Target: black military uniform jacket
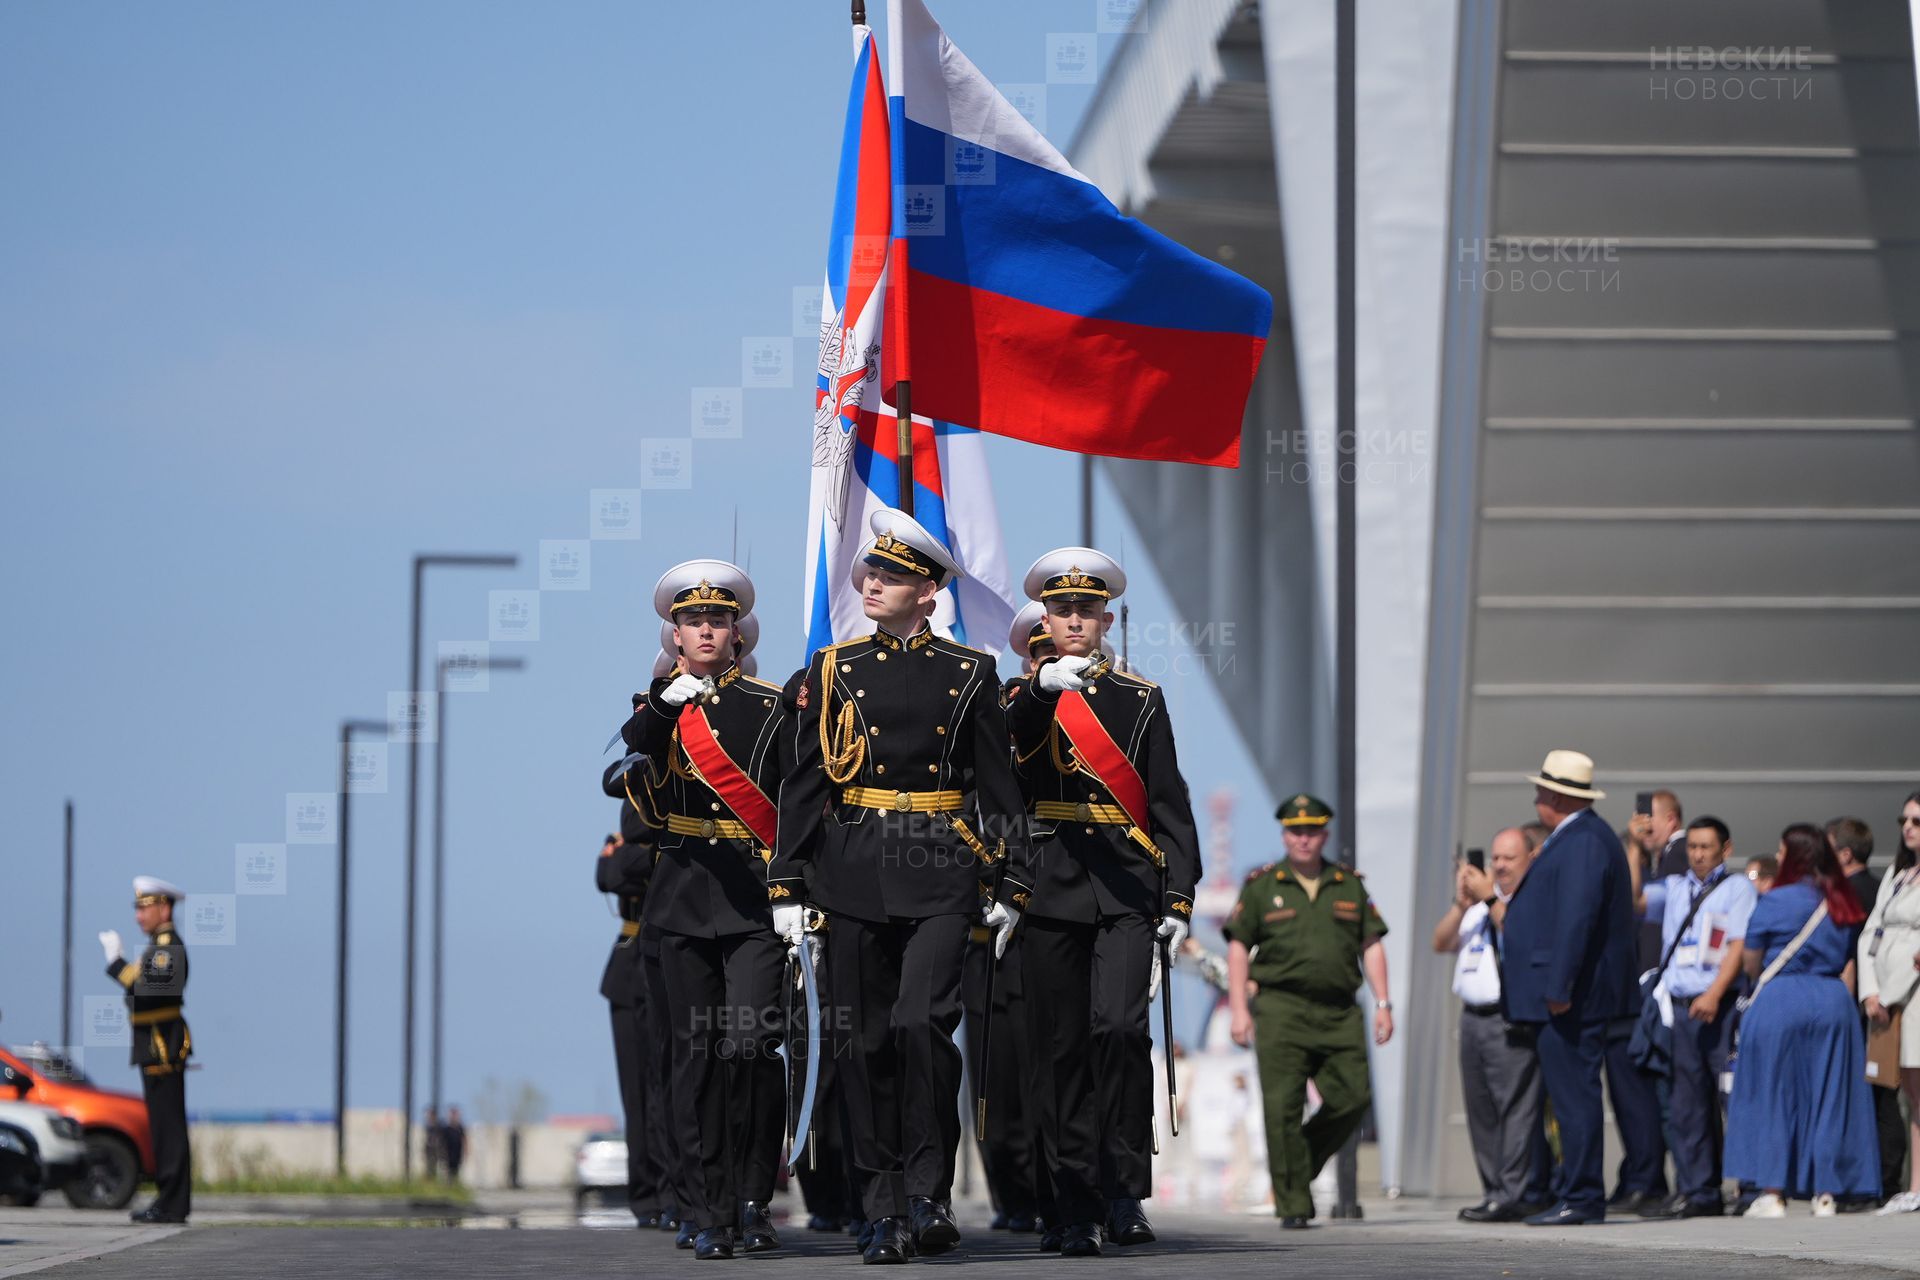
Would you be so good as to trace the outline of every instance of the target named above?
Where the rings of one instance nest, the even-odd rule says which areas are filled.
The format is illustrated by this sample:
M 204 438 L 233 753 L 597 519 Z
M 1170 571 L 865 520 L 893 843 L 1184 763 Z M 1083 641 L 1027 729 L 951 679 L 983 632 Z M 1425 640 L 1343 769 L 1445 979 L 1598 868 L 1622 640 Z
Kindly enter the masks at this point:
M 1180 774 L 1164 695 L 1154 683 L 1116 670 L 1090 683 L 1084 692 L 1088 706 L 1137 771 L 1146 787 L 1151 840 L 1164 856 L 1164 874 L 1149 851 L 1129 836 L 1126 823 L 1085 821 L 1096 809 L 1112 816 L 1118 808 L 1113 796 L 1073 758 L 1066 734 L 1054 722 L 1060 695 L 1043 689 L 1035 678 L 1010 697 L 1007 713 L 1023 788 L 1035 812 L 1028 865 L 1018 868 L 1032 884 L 1031 910 L 1043 917 L 1088 923 L 1102 916 L 1130 914 L 1191 920 L 1192 895 L 1200 873 L 1196 831 L 1186 784 Z M 1068 817 L 1061 806 L 1072 806 L 1076 817 Z
M 603 777 L 603 790 L 621 798 L 620 826 L 623 843 L 596 858 L 595 887 L 602 893 L 615 895 L 622 924 L 603 974 L 600 992 L 611 1004 L 625 1007 L 638 1006 L 642 998 L 638 937 L 645 894 L 654 861 L 653 835 L 625 793 L 627 778 L 617 762 Z
M 659 697 L 672 676 L 657 681 L 621 732 L 630 750 L 648 756 L 646 791 L 635 794 L 652 811 L 643 815 L 657 836 L 656 853 L 642 919 L 663 931 L 698 937 L 728 936 L 772 928 L 765 869 L 771 851 L 756 841 L 724 799 L 699 776 L 679 738 L 678 727 L 684 708 L 664 704 Z M 717 695 L 703 708 L 723 749 L 775 804 L 780 792 L 779 730 L 785 721 L 777 686 L 743 675 L 737 665 L 716 679 Z
M 126 989 L 126 999 L 131 1012 L 131 1063 L 150 1075 L 183 1072 L 193 1047 L 182 1009 L 188 974 L 187 950 L 170 921 L 157 928 L 137 963 L 122 958 L 109 964 L 106 972 Z
M 779 844 L 770 870 L 769 893 L 777 903 L 810 901 L 827 912 L 871 922 L 979 912 L 981 893 L 995 891 L 1010 854 L 1024 849 L 1024 823 L 991 656 L 923 630 L 905 641 L 882 630 L 818 650 L 795 694 L 792 766 L 782 790 Z

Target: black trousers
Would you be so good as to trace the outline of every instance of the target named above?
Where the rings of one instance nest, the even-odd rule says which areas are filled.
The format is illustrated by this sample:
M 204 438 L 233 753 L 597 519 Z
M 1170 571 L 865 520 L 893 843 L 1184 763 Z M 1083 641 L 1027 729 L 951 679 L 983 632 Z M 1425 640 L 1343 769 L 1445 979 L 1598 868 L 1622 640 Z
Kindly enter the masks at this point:
M 827 940 L 832 1010 L 823 1014 L 837 1031 L 835 1050 L 848 1122 L 849 1154 L 861 1192 L 864 1215 L 871 1220 L 907 1214 L 910 1195 L 945 1200 L 950 1196 L 954 1155 L 960 1136 L 961 1053 L 952 1039 L 959 1023 L 961 970 L 971 922 L 961 915 L 893 919 L 880 924 L 842 916 L 834 916 Z
M 1152 1184 L 1153 1077 L 1147 995 L 1155 922 L 1141 915 L 1107 917 L 1090 924 L 1032 917 L 1026 923 L 1022 959 L 1031 1052 L 1034 1060 L 1034 1099 L 1043 1178 L 1050 1184 L 1057 1220 L 1064 1225 L 1104 1221 L 1107 1198 L 1149 1198 Z
M 1017 933 L 1004 957 L 995 962 L 990 940 L 967 947 L 963 977 L 967 1069 L 972 1086 L 968 1105 L 980 1095 L 982 1080 L 989 1103 L 984 1133 L 975 1135 L 981 1146 L 982 1161 L 990 1198 L 997 1211 L 1011 1215 L 1036 1214 L 1034 1142 L 1023 1083 L 1030 1073 L 1020 940 Z M 987 1016 L 987 993 L 991 970 L 993 995 L 992 1033 L 983 1058 L 981 1039 Z
M 183 1072 L 149 1073 L 143 1069 L 142 1080 L 154 1157 L 157 1194 L 150 1208 L 161 1214 L 184 1219 L 191 1209 L 191 1161 L 185 1101 L 185 1076 Z
M 685 1218 L 700 1228 L 735 1226 L 741 1199 L 766 1201 L 772 1197 L 784 1109 L 784 1083 L 778 1054 L 782 949 L 771 931 L 710 939 L 662 932 L 660 950 L 672 1026 L 672 1111 L 686 1177 Z
M 660 1209 L 675 1219 L 684 1218 L 687 1201 L 686 1184 L 690 1181 L 674 1124 L 675 1109 L 672 1088 L 672 1029 L 667 988 L 656 939 L 648 940 L 643 933 L 642 970 L 643 981 L 641 1066 L 645 1096 L 646 1144 Z
M 665 1170 L 651 1136 L 649 1105 L 654 1090 L 648 1088 L 647 1065 L 650 1058 L 645 1005 L 609 1005 L 627 1148 L 628 1203 L 637 1220 L 671 1209 L 671 1197 L 665 1194 Z

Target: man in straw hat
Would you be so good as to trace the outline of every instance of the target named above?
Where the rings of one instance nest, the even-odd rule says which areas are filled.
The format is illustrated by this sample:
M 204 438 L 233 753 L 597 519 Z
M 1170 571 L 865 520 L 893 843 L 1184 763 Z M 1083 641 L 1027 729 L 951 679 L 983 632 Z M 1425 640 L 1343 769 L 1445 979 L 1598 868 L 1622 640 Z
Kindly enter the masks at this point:
M 828 915 L 828 987 L 851 1023 L 836 1053 L 842 1074 L 851 1150 L 871 1231 L 863 1252 L 866 1262 L 891 1263 L 951 1249 L 960 1236 L 947 1202 L 959 1132 L 960 1053 L 955 1044 L 963 957 L 972 925 L 982 920 L 981 894 L 993 899 L 984 919 L 1002 953 L 1018 920 L 1013 900 L 1027 891 L 1002 870 L 1024 854 L 1024 822 L 991 655 L 938 637 L 928 625 L 938 593 L 959 571 L 944 545 L 905 513 L 883 507 L 869 518 L 873 539 L 854 564 L 853 581 L 874 631 L 818 650 L 795 693 L 794 760 L 782 790 L 779 839 L 768 886 L 778 932 L 797 942 L 808 901 Z
M 1611 1037 L 1635 1013 L 1638 1000 L 1631 875 L 1619 837 L 1591 808 L 1605 793 L 1593 786 L 1594 761 L 1577 751 L 1553 750 L 1538 773 L 1526 777 L 1535 786 L 1535 808 L 1541 822 L 1553 828 L 1510 902 L 1500 944 L 1503 978 L 1502 999 L 1509 1022 L 1538 1027 L 1538 1050 L 1545 1084 L 1560 1129 L 1563 1167 L 1557 1204 L 1525 1220 L 1531 1226 L 1560 1226 L 1602 1222 L 1606 1217 L 1601 1080 Z

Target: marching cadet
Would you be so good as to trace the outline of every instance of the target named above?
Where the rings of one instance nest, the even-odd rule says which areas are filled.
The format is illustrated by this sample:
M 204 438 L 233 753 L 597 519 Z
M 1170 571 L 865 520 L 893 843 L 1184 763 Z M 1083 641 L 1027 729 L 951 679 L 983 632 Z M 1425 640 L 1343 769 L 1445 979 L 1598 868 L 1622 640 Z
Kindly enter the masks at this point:
M 645 891 L 654 856 L 653 837 L 634 803 L 625 797 L 627 771 L 617 762 L 603 775 L 603 792 L 621 799 L 619 832 L 607 836 L 597 860 L 595 881 L 598 891 L 615 896 L 622 925 L 604 970 L 600 991 L 609 1004 L 628 1155 L 627 1201 L 639 1228 L 658 1228 L 662 1216 L 672 1216 L 665 1152 L 650 1141 L 649 1105 L 648 1064 L 655 1059 L 647 1032 L 646 987 L 639 938 Z
M 766 1012 L 779 1007 L 783 955 L 771 928 L 765 874 L 775 837 L 781 712 L 778 687 L 744 675 L 739 664 L 743 616 L 752 611 L 753 587 L 745 572 L 724 561 L 696 559 L 667 570 L 654 589 L 655 609 L 674 626 L 679 662 L 655 682 L 621 733 L 630 750 L 648 757 L 660 831 L 642 918 L 659 929 L 660 963 L 672 1016 L 672 1105 L 684 1169 L 682 1235 L 692 1223 L 695 1257 L 704 1260 L 732 1257 L 736 1241 L 748 1253 L 780 1246 L 767 1208 L 775 1183 L 784 1089 L 777 1049 L 780 1031 Z
M 971 926 L 981 918 L 981 892 L 1005 892 L 985 913 L 1001 952 L 1019 919 L 1011 898 L 1026 895 L 1017 881 L 996 886 L 1006 855 L 1023 847 L 1019 794 L 1012 773 L 994 663 L 986 653 L 937 637 L 927 625 L 938 591 L 959 573 L 946 548 L 906 514 L 883 507 L 869 518 L 874 538 L 853 566 L 853 580 L 874 632 L 819 649 L 795 695 L 794 762 L 782 790 L 779 838 L 768 885 L 778 933 L 797 942 L 809 901 L 829 917 L 828 972 L 837 1017 L 848 1020 L 847 1043 L 836 1047 L 854 1164 L 870 1229 L 862 1258 L 883 1264 L 946 1251 L 959 1241 L 944 1179 L 959 1133 L 960 1053 L 952 1041 L 959 1019 L 962 960 Z
M 191 1208 L 191 1162 L 185 1102 L 185 1073 L 192 1050 L 192 1039 L 182 1011 L 188 972 L 187 951 L 173 925 L 173 907 L 187 896 L 172 884 L 151 876 L 137 876 L 133 882 L 136 923 L 150 938 L 138 962 L 127 961 L 119 933 L 111 929 L 98 934 L 106 958 L 108 975 L 125 987 L 132 1033 L 131 1062 L 141 1070 L 155 1162 L 156 1197 L 148 1207 L 129 1215 L 138 1223 L 185 1223 Z
M 1107 606 L 1125 590 L 1125 573 L 1111 558 L 1091 548 L 1067 547 L 1040 556 L 1025 576 L 1025 594 L 1042 605 L 1056 655 L 1040 660 L 1026 689 L 1010 699 L 1008 717 L 1023 782 L 1030 791 L 1034 833 L 1026 870 L 1033 886 L 1023 947 L 1043 1175 L 1049 1179 L 1060 1226 L 1043 1237 L 1042 1248 L 1073 1256 L 1098 1255 L 1106 1239 L 1128 1246 L 1155 1239 L 1140 1202 L 1151 1194 L 1153 1082 L 1148 1006 L 1162 940 L 1177 955 L 1188 933 L 1199 863 L 1193 816 L 1178 766 L 1165 698 L 1153 683 L 1112 669 L 1100 643 L 1113 618 Z
M 1305 1229 L 1315 1213 L 1309 1184 L 1364 1120 L 1370 1101 L 1366 1035 L 1355 997 L 1363 972 L 1374 997 L 1374 1043 L 1386 1044 L 1393 1028 L 1383 936 L 1388 932 L 1359 874 L 1322 858 L 1334 810 L 1304 792 L 1287 801 L 1276 813 L 1284 832 L 1288 857 L 1249 874 L 1223 931 L 1228 941 L 1228 996 L 1233 1041 L 1256 1048 L 1275 1208 L 1283 1229 Z M 1308 1079 L 1313 1081 L 1323 1102 L 1312 1118 L 1302 1124 Z M 1258 993 L 1249 1001 L 1249 977 Z

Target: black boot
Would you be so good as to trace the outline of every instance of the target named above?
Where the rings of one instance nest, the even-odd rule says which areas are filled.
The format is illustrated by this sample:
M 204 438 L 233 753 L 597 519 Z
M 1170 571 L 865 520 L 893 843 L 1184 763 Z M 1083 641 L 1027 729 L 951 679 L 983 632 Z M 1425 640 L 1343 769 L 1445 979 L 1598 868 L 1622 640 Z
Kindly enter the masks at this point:
M 950 1211 L 940 1202 L 924 1196 L 911 1196 L 909 1200 L 913 1241 L 919 1254 L 934 1255 L 945 1253 L 960 1241 L 960 1233 Z
M 780 1240 L 771 1219 L 768 1207 L 765 1202 L 743 1201 L 740 1207 L 740 1225 L 741 1243 L 745 1252 L 752 1253 L 780 1248 Z
M 699 1234 L 699 1230 L 693 1222 L 683 1219 L 679 1225 L 674 1247 L 681 1249 L 691 1249 L 695 1247 L 696 1238 Z
M 863 1250 L 863 1262 L 869 1264 L 883 1264 L 904 1263 L 914 1255 L 914 1247 L 908 1218 L 893 1215 L 872 1223 L 871 1243 Z

